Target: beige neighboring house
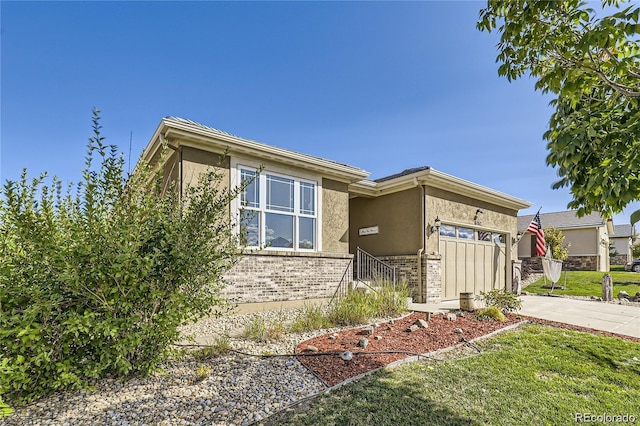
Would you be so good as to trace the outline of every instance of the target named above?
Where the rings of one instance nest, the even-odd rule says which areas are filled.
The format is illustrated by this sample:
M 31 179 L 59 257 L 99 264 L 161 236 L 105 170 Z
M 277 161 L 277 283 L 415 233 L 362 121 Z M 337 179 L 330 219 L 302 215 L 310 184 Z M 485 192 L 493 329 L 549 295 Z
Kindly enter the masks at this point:
M 540 218 L 543 229 L 550 228 L 556 228 L 562 231 L 565 236 L 564 244 L 570 244 L 569 250 L 569 258 L 564 261 L 563 269 L 572 270 L 609 271 L 609 239 L 613 231 L 613 221 L 604 219 L 599 213 L 594 213 L 581 217 L 576 216 L 576 211 L 566 211 L 540 214 Z M 535 236 L 525 232 L 534 215 L 518 216 L 518 231 L 524 233 L 518 245 L 518 257 L 522 260 L 524 269 L 542 270 L 539 257 L 535 256 Z
M 614 233 L 610 237 L 610 241 L 612 244 L 612 248 L 618 254 L 611 257 L 610 260 L 611 265 L 625 265 L 633 260 L 632 251 L 632 246 L 636 243 L 638 236 L 634 226 L 632 225 L 614 225 Z
M 222 172 L 227 185 L 234 188 L 244 180 L 252 180 L 242 195 L 230 205 L 229 217 L 238 223 L 238 233 L 243 231 L 251 250 L 223 277 L 228 286 L 223 293 L 242 305 L 270 302 L 277 308 L 310 300 L 327 300 L 340 288 L 353 285 L 354 259 L 359 247 L 396 267 L 396 277 L 408 281 L 415 301 L 432 302 L 458 298 L 461 292 L 478 293 L 483 290 L 512 288 L 512 262 L 517 258 L 512 242 L 517 231 L 517 213 L 531 203 L 426 167 L 412 169 L 378 180 L 365 180 L 369 173 L 359 168 L 245 139 L 183 118 L 163 118 L 143 154 L 142 160 L 155 164 L 164 171 L 165 179 L 175 181 L 179 191 L 196 182 L 200 173 L 214 166 Z M 160 156 L 162 145 L 168 146 L 170 155 Z
M 358 247 L 396 267 L 399 278 L 408 282 L 414 301 L 434 303 L 445 300 L 458 299 L 460 293 L 469 292 L 476 294 L 493 289 L 512 289 L 512 261 L 517 258 L 512 243 L 517 231 L 517 212 L 530 206 L 528 202 L 436 170 L 430 167 L 420 167 L 373 181 L 365 180 L 350 185 L 350 252 L 355 253 Z

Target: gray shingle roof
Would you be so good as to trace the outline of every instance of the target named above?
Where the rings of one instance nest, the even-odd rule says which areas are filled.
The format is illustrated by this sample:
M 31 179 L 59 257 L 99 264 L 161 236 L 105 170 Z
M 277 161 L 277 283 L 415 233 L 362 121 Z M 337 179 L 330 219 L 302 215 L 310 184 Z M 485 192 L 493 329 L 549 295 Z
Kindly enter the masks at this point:
M 605 225 L 605 221 L 599 213 L 592 213 L 582 217 L 578 217 L 575 210 L 568 211 L 548 213 L 541 213 L 540 216 L 541 223 L 543 228 L 549 228 L 554 227 L 558 229 L 593 227 L 603 226 Z M 518 216 L 518 231 L 525 231 L 535 215 L 530 215 Z
M 399 173 L 398 173 L 377 179 L 373 181 L 378 183 L 394 179 L 400 177 L 408 175 L 422 171 L 428 170 L 431 168 L 428 166 L 423 166 L 419 167 L 407 169 Z
M 176 123 L 185 124 L 225 136 L 229 136 L 235 138 L 252 143 L 267 146 L 275 146 L 273 145 L 269 145 L 253 140 L 244 138 L 234 134 L 220 130 L 219 129 L 204 125 L 195 121 L 175 116 L 166 116 L 164 120 L 176 122 Z M 357 167 L 344 163 L 339 162 L 321 157 L 311 155 L 288 149 L 277 147 L 280 149 L 285 149 L 286 151 L 310 158 L 314 158 L 320 160 L 332 163 L 337 165 L 351 168 L 356 170 L 365 171 Z
M 615 225 L 614 228 L 614 235 L 611 237 L 615 237 L 617 238 L 622 237 L 626 238 L 631 237 L 635 234 L 635 230 L 633 226 L 628 224 L 625 224 L 621 225 Z

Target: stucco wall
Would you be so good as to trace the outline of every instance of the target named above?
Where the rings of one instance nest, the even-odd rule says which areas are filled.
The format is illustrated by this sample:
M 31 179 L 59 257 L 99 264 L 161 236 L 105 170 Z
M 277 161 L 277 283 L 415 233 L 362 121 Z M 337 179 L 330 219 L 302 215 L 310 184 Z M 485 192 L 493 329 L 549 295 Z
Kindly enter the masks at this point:
M 322 251 L 329 252 L 348 253 L 349 249 L 349 205 L 348 184 L 324 178 L 322 182 Z
M 349 236 L 350 252 L 355 253 L 356 247 L 360 247 L 366 251 L 376 256 L 416 254 L 422 245 L 421 222 L 422 208 L 420 187 L 416 187 L 407 190 L 374 198 L 355 197 L 351 199 L 349 205 L 350 221 Z M 359 236 L 359 228 L 379 226 L 379 234 Z
M 484 213 L 480 214 L 478 218 L 482 222 L 480 226 L 501 231 L 515 236 L 517 232 L 517 211 L 498 206 L 437 188 L 426 186 L 425 191 L 426 219 L 426 229 L 428 230 L 437 217 L 445 224 L 451 223 L 474 226 L 474 218 L 478 209 L 482 209 Z M 438 253 L 438 240 L 434 234 L 428 237 L 425 249 L 426 253 Z
M 201 174 L 213 168 L 222 173 L 222 178 L 221 182 L 224 188 L 228 188 L 230 184 L 230 163 L 228 157 L 224 158 L 217 154 L 189 147 L 182 147 L 182 172 L 183 184 L 182 188 L 183 192 L 191 185 L 196 185 Z

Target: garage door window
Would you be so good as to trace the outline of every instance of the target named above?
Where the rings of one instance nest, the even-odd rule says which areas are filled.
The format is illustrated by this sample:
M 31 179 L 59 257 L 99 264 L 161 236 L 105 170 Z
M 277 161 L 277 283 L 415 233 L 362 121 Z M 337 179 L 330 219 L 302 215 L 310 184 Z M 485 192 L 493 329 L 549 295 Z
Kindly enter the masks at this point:
M 461 239 L 474 240 L 475 238 L 475 231 L 472 229 L 468 228 L 464 228 L 460 227 L 462 228 L 458 228 L 458 238 Z
M 440 226 L 440 230 L 439 232 L 440 236 L 445 237 L 455 238 L 456 236 L 456 230 L 455 226 L 447 225 L 442 225 Z

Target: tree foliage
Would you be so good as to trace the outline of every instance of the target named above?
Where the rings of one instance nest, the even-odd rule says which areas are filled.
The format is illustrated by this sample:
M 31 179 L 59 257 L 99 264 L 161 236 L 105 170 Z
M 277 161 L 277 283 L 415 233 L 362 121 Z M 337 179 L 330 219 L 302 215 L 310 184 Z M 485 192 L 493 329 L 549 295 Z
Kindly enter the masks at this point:
M 0 394 L 9 403 L 25 403 L 54 390 L 84 387 L 90 379 L 111 375 L 147 374 L 155 368 L 179 335 L 178 326 L 224 308 L 225 300 L 220 294 L 222 274 L 232 266 L 240 251 L 228 213 L 228 206 L 239 190 L 230 190 L 222 183 L 222 176 L 213 170 L 203 174 L 198 185 L 188 188 L 184 196 L 162 182 L 162 176 L 146 164 L 139 164 L 128 179 L 123 172 L 124 163 L 115 146 L 106 145 L 100 131 L 98 110 L 94 110 L 93 135 L 89 141 L 82 182 L 74 190 L 70 185 L 65 191 L 56 177 L 49 186 L 45 184 L 45 175 L 29 180 L 25 169 L 19 182 L 8 181 L 1 190 L 0 205 Z
M 490 0 L 481 12 L 477 26 L 482 31 L 498 31 L 501 35 L 498 49 L 499 75 L 512 80 L 528 75 L 536 79 L 535 87 L 543 92 L 558 95 L 551 103 L 555 108 L 544 136 L 548 143 L 547 163 L 556 168 L 560 179 L 553 184 L 553 188 L 569 187 L 573 198 L 568 206 L 581 216 L 596 210 L 609 218 L 612 213 L 619 213 L 629 202 L 640 199 L 640 72 L 639 18 L 640 7 L 617 0 L 603 0 L 601 11 L 596 11 L 580 0 L 538 1 L 524 0 Z
M 568 258 L 569 254 L 568 250 L 571 246 L 570 242 L 563 246 L 565 236 L 561 230 L 552 227 L 544 229 L 545 241 L 552 258 L 559 260 L 564 260 Z

